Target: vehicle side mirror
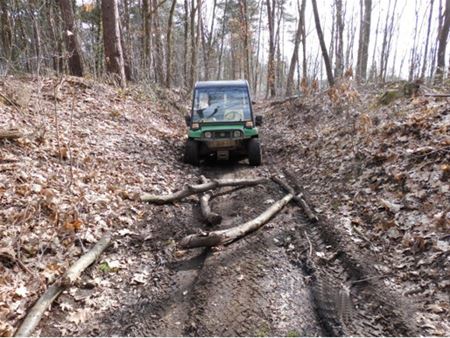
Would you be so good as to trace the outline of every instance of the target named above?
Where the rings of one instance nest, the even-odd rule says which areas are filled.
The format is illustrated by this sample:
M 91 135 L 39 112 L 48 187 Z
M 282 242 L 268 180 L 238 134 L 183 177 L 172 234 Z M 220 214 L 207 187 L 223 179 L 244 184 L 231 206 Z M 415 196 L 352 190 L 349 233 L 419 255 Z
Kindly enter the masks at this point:
M 260 115 L 256 115 L 255 118 L 255 122 L 256 126 L 261 126 L 263 122 L 263 117 Z
M 190 126 L 191 124 L 191 116 L 189 115 L 185 115 L 185 122 L 187 126 Z

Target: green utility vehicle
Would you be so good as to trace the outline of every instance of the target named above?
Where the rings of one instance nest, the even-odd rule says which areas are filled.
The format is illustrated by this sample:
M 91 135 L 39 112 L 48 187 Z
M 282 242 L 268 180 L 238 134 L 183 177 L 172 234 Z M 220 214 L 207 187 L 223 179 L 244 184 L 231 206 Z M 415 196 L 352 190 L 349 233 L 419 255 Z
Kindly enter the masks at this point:
M 199 165 L 201 159 L 214 158 L 220 160 L 226 160 L 233 158 L 238 160 L 248 158 L 250 165 L 257 166 L 261 164 L 261 152 L 257 125 L 262 125 L 262 116 L 254 116 L 248 82 L 244 80 L 236 80 L 232 81 L 213 81 L 197 82 L 194 88 L 192 110 L 191 114 L 186 116 L 186 123 L 189 128 L 184 157 L 185 162 L 195 165 Z

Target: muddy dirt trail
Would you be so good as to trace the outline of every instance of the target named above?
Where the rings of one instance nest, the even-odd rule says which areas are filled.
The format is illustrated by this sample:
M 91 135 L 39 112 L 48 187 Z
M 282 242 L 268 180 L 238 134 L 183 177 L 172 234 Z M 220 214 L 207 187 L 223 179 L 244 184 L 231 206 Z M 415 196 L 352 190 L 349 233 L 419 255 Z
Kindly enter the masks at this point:
M 131 336 L 266 336 L 415 335 L 420 334 L 409 324 L 408 316 L 414 309 L 397 295 L 389 293 L 370 268 L 376 262 L 372 257 L 359 257 L 358 250 L 342 237 L 334 224 L 323 220 L 313 223 L 307 219 L 299 207 L 291 203 L 260 230 L 226 247 L 180 251 L 175 243 L 187 234 L 235 226 L 256 217 L 272 203 L 284 195 L 279 186 L 272 183 L 240 190 L 212 199 L 212 210 L 224 216 L 222 223 L 214 228 L 203 223 L 197 197 L 188 198 L 185 202 L 161 206 L 143 205 L 157 210 L 156 216 L 130 228 L 116 244 L 105 253 L 105 260 L 111 262 L 121 261 L 120 267 L 99 272 L 99 266 L 90 267 L 77 287 L 64 293 L 57 301 L 51 313 L 40 325 L 40 335 Z M 194 171 L 197 176 L 204 175 L 208 178 L 240 178 L 278 174 L 282 171 L 270 158 L 270 154 L 265 154 L 265 165 L 257 168 L 248 167 L 247 162 L 206 164 Z
M 159 297 L 155 297 L 154 290 L 148 289 L 141 294 L 138 300 L 130 305 L 108 314 L 94 332 L 86 331 L 82 334 L 115 335 L 143 335 L 176 336 L 183 335 L 232 336 L 303 335 L 314 336 L 323 334 L 321 327 L 317 322 L 309 289 L 307 276 L 290 262 L 285 246 L 292 240 L 290 225 L 295 227 L 294 214 L 290 211 L 283 212 L 263 230 L 230 245 L 225 248 L 191 250 L 193 252 L 174 252 L 172 257 L 167 257 L 164 268 L 169 277 L 158 289 Z M 224 216 L 220 227 L 224 228 L 239 224 L 256 216 L 282 195 L 275 184 L 267 186 L 259 186 L 238 191 L 232 194 L 219 197 L 212 202 L 212 209 Z M 219 165 L 202 168 L 202 174 L 211 178 L 227 178 L 248 177 L 268 170 L 262 166 L 256 170 L 245 164 Z M 189 234 L 199 227 L 208 230 L 201 223 L 199 211 L 195 206 L 194 217 L 185 221 L 192 226 L 184 231 Z M 173 224 L 165 222 L 161 223 L 160 236 L 170 235 Z

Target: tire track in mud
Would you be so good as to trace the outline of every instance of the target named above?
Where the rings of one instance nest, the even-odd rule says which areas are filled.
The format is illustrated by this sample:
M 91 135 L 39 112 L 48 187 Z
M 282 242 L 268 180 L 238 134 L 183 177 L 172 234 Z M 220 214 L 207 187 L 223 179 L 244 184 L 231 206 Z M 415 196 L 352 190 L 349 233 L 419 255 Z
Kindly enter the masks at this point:
M 415 336 L 419 334 L 416 328 L 408 319 L 408 315 L 412 313 L 413 309 L 402 297 L 387 290 L 371 265 L 375 264 L 375 260 L 371 257 L 360 257 L 356 248 L 352 247 L 339 233 L 334 225 L 321 219 L 316 223 L 309 221 L 304 215 L 298 213 L 298 231 L 294 235 L 294 241 L 299 247 L 304 246 L 302 253 L 296 252 L 290 254 L 291 261 L 305 272 L 311 276 L 312 285 L 311 290 L 315 304 L 315 310 L 321 325 L 327 336 Z M 304 237 L 307 237 L 307 244 Z
M 292 222 L 292 216 L 281 212 L 265 228 L 208 256 L 202 269 L 194 295 L 195 300 L 190 315 L 192 322 L 186 334 L 203 336 L 207 335 L 232 336 L 302 335 L 313 336 L 322 334 L 311 307 L 312 301 L 302 271 L 292 268 L 284 248 L 286 240 L 285 232 L 286 224 Z M 263 202 L 281 197 L 276 186 L 272 185 L 241 190 L 233 196 L 222 196 L 212 206 L 215 211 L 225 216 L 221 228 L 237 225 L 257 215 L 268 206 Z M 234 178 L 255 175 L 254 170 L 246 166 L 237 165 L 227 168 L 206 168 L 203 173 L 211 178 Z M 242 215 L 238 213 L 246 208 L 250 210 Z
M 162 272 L 155 271 L 160 278 L 157 289 L 142 290 L 138 297 L 122 308 L 106 315 L 102 327 L 95 334 L 100 335 L 169 336 L 192 335 L 225 336 L 265 336 L 269 335 L 290 336 L 302 335 L 315 336 L 323 334 L 312 307 L 313 302 L 305 274 L 290 263 L 285 248 L 292 239 L 286 235 L 286 229 L 295 221 L 292 213 L 281 212 L 262 229 L 224 248 L 190 250 L 185 252 L 163 249 L 169 237 L 178 239 L 186 234 L 194 232 L 199 225 L 199 206 L 194 206 L 194 215 L 182 214 L 186 219 L 181 223 L 189 226 L 180 232 L 180 224 L 176 224 L 178 216 L 160 221 L 158 237 L 153 239 L 151 251 L 158 252 Z M 237 225 L 258 215 L 282 195 L 275 183 L 243 189 L 232 194 L 221 196 L 213 200 L 212 209 L 223 216 L 222 228 Z M 245 177 L 261 173 L 268 169 L 263 167 L 256 170 L 246 164 L 220 165 L 203 168 L 202 173 L 209 178 Z M 87 330 L 86 335 L 93 333 Z

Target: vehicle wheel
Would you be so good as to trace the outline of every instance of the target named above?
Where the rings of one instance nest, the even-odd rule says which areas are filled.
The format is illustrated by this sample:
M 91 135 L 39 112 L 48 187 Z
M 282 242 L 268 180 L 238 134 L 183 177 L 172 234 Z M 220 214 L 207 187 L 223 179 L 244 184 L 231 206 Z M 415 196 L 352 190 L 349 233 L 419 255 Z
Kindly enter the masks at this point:
M 261 150 L 259 141 L 257 138 L 253 138 L 249 141 L 248 146 L 248 154 L 249 164 L 252 166 L 259 166 L 261 163 Z
M 198 143 L 194 141 L 189 139 L 186 143 L 184 157 L 184 162 L 190 164 L 197 166 L 199 165 L 199 147 Z

